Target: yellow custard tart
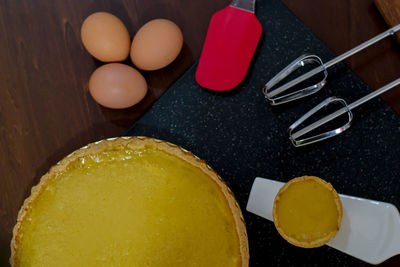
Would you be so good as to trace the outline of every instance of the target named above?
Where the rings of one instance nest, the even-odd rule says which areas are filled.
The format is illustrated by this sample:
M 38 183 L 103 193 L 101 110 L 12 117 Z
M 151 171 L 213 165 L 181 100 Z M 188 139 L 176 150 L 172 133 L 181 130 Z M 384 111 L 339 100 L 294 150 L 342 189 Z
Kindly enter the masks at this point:
M 49 170 L 41 179 L 38 185 L 32 188 L 31 194 L 25 201 L 19 213 L 11 244 L 11 266 L 128 266 L 133 267 L 156 266 L 225 266 L 248 266 L 249 258 L 247 235 L 243 218 L 239 207 L 232 193 L 218 175 L 206 163 L 187 151 L 173 144 L 154 139 L 142 137 L 129 137 L 105 140 L 91 144 L 72 153 Z
M 339 196 L 331 184 L 315 176 L 305 176 L 292 179 L 281 188 L 275 198 L 273 209 L 273 217 L 275 226 L 279 233 L 285 240 L 294 245 L 305 248 L 310 248 L 322 246 L 337 234 L 340 228 L 342 217 L 342 205 Z

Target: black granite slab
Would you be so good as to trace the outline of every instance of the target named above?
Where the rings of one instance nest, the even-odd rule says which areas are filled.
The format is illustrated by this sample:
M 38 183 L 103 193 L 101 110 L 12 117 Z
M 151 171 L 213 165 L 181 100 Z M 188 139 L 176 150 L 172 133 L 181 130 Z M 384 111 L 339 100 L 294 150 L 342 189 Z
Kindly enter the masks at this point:
M 284 181 L 303 175 L 316 175 L 330 182 L 340 193 L 389 202 L 400 208 L 400 116 L 396 115 L 381 99 L 377 98 L 354 110 L 354 124 L 346 133 L 324 142 L 301 148 L 294 148 L 288 140 L 287 127 L 301 115 L 329 96 L 335 95 L 345 98 L 349 103 L 371 91 L 354 73 L 342 64 L 329 71 L 329 81 L 325 88 L 314 96 L 286 106 L 277 108 L 271 107 L 265 100 L 261 90 L 265 82 L 294 59 L 306 52 L 317 53 L 325 62 L 334 57 L 333 53 L 319 40 L 278 0 L 257 1 L 256 13 L 263 27 L 264 32 L 249 72 L 244 82 L 232 92 L 218 93 L 200 88 L 194 80 L 195 65 L 180 78 L 154 105 L 150 110 L 127 131 L 125 135 L 142 135 L 163 139 L 184 147 L 203 159 L 219 173 L 233 191 L 242 209 L 247 225 L 250 248 L 250 266 L 363 266 L 367 264 L 327 246 L 315 249 L 301 249 L 288 244 L 278 234 L 274 227 L 273 223 L 245 211 L 248 196 L 253 180 L 257 176 Z

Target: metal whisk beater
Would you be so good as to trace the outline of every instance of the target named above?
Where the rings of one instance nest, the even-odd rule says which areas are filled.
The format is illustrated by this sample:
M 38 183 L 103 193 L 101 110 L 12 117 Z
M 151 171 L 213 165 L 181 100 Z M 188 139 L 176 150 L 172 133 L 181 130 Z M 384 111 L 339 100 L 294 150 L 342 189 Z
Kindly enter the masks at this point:
M 278 105 L 296 100 L 313 94 L 319 91 L 326 83 L 328 74 L 327 69 L 360 51 L 400 30 L 400 23 L 386 31 L 361 44 L 324 64 L 318 56 L 310 54 L 303 55 L 295 60 L 286 67 L 265 84 L 263 91 L 264 95 L 271 105 Z M 289 127 L 289 138 L 296 147 L 318 142 L 337 135 L 348 129 L 351 125 L 353 117 L 351 110 L 373 98 L 395 87 L 400 84 L 400 78 L 399 78 L 348 105 L 345 100 L 335 97 L 330 97 L 319 104 L 301 117 Z M 300 125 L 318 111 L 333 102 L 338 102 L 344 106 L 335 112 L 295 132 L 294 131 Z M 342 126 L 336 129 L 309 137 L 304 137 L 304 135 L 346 113 L 348 114 L 348 121 Z M 273 87 L 296 70 L 310 63 L 317 63 L 319 66 L 291 81 L 275 89 Z M 322 80 L 317 83 L 302 89 L 283 95 L 283 92 L 321 72 L 324 74 Z

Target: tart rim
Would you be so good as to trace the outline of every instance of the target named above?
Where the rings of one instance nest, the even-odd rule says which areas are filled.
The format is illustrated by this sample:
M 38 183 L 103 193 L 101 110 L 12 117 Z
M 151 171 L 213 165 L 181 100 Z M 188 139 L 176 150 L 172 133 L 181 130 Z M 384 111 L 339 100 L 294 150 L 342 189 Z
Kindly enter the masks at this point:
M 66 169 L 70 164 L 79 158 L 93 153 L 97 153 L 112 148 L 112 149 L 125 147 L 133 149 L 144 148 L 146 145 L 152 148 L 157 149 L 174 156 L 189 163 L 189 164 L 202 170 L 208 177 L 214 181 L 225 197 L 231 213 L 233 217 L 239 244 L 240 259 L 242 267 L 249 267 L 249 250 L 247 233 L 244 219 L 240 207 L 235 198 L 233 193 L 222 179 L 206 162 L 187 150 L 179 146 L 166 141 L 161 140 L 149 137 L 139 136 L 128 136 L 126 137 L 117 137 L 105 139 L 91 143 L 71 153 L 50 168 L 40 179 L 37 185 L 32 187 L 30 195 L 24 201 L 18 213 L 17 220 L 12 232 L 13 236 L 10 244 L 11 250 L 11 255 L 9 261 L 11 267 L 19 266 L 19 260 L 17 257 L 17 251 L 19 247 L 22 223 L 28 211 L 35 200 L 50 181 L 60 172 Z
M 284 186 L 280 188 L 274 200 L 273 209 L 273 219 L 275 227 L 281 236 L 288 242 L 293 245 L 304 248 L 314 248 L 319 247 L 325 244 L 333 238 L 339 232 L 343 215 L 343 211 L 342 204 L 340 198 L 338 194 L 331 184 L 320 178 L 315 176 L 303 176 L 294 178 L 287 182 Z M 279 220 L 277 214 L 277 204 L 280 200 L 281 196 L 286 190 L 291 185 L 298 182 L 306 181 L 308 180 L 312 180 L 318 183 L 329 190 L 333 198 L 338 214 L 336 229 L 332 231 L 326 236 L 315 240 L 305 241 L 300 241 L 286 234 L 280 225 Z

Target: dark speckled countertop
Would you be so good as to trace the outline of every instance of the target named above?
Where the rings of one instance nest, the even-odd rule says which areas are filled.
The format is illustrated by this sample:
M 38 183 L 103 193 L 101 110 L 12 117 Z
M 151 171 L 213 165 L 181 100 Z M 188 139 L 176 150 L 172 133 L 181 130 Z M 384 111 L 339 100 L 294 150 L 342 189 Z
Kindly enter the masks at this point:
M 265 82 L 298 56 L 306 52 L 317 53 L 325 62 L 335 56 L 278 0 L 258 1 L 256 9 L 257 16 L 263 26 L 263 35 L 245 81 L 236 89 L 221 94 L 200 88 L 194 80 L 195 65 L 180 78 L 154 105 L 150 110 L 127 131 L 125 135 L 142 135 L 170 141 L 191 151 L 204 160 L 219 173 L 233 191 L 242 209 L 247 225 L 250 249 L 250 266 L 363 266 L 367 264 L 327 246 L 314 249 L 303 249 L 292 246 L 280 237 L 271 222 L 245 211 L 247 200 L 254 177 L 259 176 L 286 182 L 292 178 L 304 175 L 313 175 L 321 177 L 331 183 L 339 193 L 393 203 L 396 207 L 400 209 L 400 118 L 379 97 L 354 110 L 354 122 L 352 127 L 342 135 L 320 143 L 301 148 L 294 148 L 288 139 L 287 129 L 290 124 L 307 111 L 329 96 L 335 95 L 346 99 L 350 103 L 371 91 L 353 72 L 343 65 L 339 65 L 329 70 L 328 83 L 320 92 L 308 98 L 295 103 L 280 107 L 271 107 L 265 100 L 261 90 Z

